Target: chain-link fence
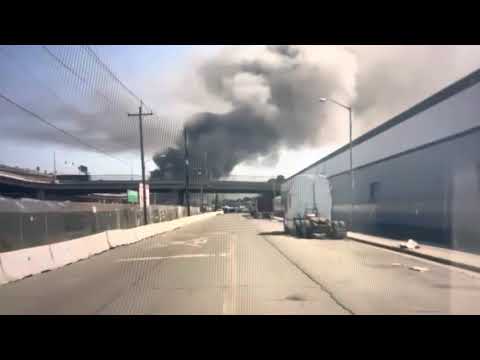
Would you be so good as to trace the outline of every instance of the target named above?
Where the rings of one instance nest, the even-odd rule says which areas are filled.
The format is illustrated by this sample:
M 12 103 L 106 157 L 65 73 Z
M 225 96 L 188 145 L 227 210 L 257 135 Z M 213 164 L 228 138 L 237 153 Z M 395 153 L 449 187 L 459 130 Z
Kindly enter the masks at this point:
M 143 216 L 142 209 L 138 206 L 123 204 L 111 204 L 41 201 L 33 199 L 13 199 L 0 197 L 0 252 L 10 251 L 30 247 L 43 245 L 73 239 L 113 229 L 125 229 L 143 225 Z M 151 205 L 149 209 L 149 223 L 154 223 L 171 220 L 187 215 L 184 207 L 165 205 Z M 191 215 L 200 213 L 197 207 L 191 209 Z

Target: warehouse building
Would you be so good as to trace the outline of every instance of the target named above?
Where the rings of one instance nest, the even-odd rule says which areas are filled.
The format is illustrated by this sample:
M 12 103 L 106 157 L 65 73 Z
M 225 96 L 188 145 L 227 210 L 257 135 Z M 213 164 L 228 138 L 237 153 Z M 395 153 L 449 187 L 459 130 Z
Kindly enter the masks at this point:
M 400 239 L 412 238 L 421 242 L 433 243 L 459 249 L 480 252 L 480 71 L 479 69 L 353 141 L 353 166 L 354 182 L 353 231 Z M 348 144 L 287 179 L 287 183 L 294 181 L 299 176 L 324 174 L 331 180 L 333 205 L 332 218 L 349 222 L 351 209 L 351 192 L 349 148 Z

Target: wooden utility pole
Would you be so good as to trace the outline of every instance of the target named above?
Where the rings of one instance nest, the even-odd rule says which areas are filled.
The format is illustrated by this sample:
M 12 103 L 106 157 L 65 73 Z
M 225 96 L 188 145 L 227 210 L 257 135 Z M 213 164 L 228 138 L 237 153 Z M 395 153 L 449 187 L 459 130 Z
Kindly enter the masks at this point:
M 53 170 L 54 178 L 54 182 L 56 182 L 57 177 L 56 160 L 56 154 L 54 150 L 53 155 L 53 165 L 54 169 Z
M 148 113 L 143 113 L 143 103 L 142 100 L 139 108 L 139 112 L 136 114 L 128 114 L 128 116 L 134 116 L 139 118 L 140 145 L 141 158 L 142 174 L 142 181 L 143 203 L 144 225 L 148 224 L 147 207 L 146 190 L 145 167 L 144 155 L 143 132 L 143 116 L 152 116 L 153 114 L 152 112 Z

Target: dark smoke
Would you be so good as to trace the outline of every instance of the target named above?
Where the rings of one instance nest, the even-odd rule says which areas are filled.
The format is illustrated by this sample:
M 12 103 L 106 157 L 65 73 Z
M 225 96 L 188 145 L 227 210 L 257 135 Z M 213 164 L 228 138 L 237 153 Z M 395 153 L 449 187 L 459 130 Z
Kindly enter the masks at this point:
M 212 179 L 228 175 L 238 163 L 259 155 L 265 155 L 274 150 L 278 139 L 278 135 L 275 128 L 249 108 L 243 107 L 224 114 L 203 113 L 195 116 L 186 126 L 187 131 L 190 168 L 193 173 L 197 169 L 202 169 L 206 166 Z M 167 180 L 176 180 L 183 179 L 185 173 L 184 158 L 184 139 L 180 137 L 177 142 L 177 148 L 169 148 L 166 152 L 156 154 L 153 159 L 159 168 L 151 173 L 152 178 L 159 178 Z
M 208 93 L 231 104 L 234 109 L 224 114 L 204 113 L 194 116 L 187 124 L 191 162 L 200 165 L 206 151 L 211 176 L 216 178 L 228 175 L 237 164 L 264 156 L 275 161 L 279 147 L 286 146 L 297 148 L 306 144 L 317 144 L 319 133 L 324 132 L 323 139 L 334 138 L 334 134 L 325 118 L 325 110 L 315 102 L 315 93 L 329 95 L 334 88 L 338 92 L 348 94 L 349 89 L 343 88 L 342 81 L 338 81 L 338 71 L 326 69 L 298 58 L 301 53 L 301 48 L 289 46 L 270 46 L 253 49 L 259 53 L 249 59 L 237 58 L 238 54 L 212 59 L 199 68 L 198 73 Z M 183 146 L 183 139 L 178 138 L 177 147 L 168 149 L 165 153 L 155 155 L 154 160 L 159 168 L 151 176 L 163 178 L 180 178 L 184 177 Z
M 316 147 L 342 143 L 347 138 L 348 130 L 345 110 L 328 104 L 319 104 L 318 97 L 332 98 L 352 106 L 355 113 L 354 136 L 358 136 L 370 128 L 411 106 L 445 85 L 466 73 L 468 68 L 473 68 L 478 61 L 467 61 L 467 54 L 475 54 L 480 48 L 431 47 L 417 46 L 364 47 L 271 45 L 264 46 L 230 47 L 216 56 L 209 59 L 196 68 L 196 74 L 207 95 L 230 105 L 231 111 L 219 114 L 207 113 L 195 116 L 188 124 L 192 162 L 201 163 L 202 153 L 207 152 L 212 176 L 217 177 L 228 175 L 238 163 L 254 161 L 263 155 L 269 163 L 277 161 L 279 149 L 295 150 L 304 147 Z M 179 138 L 176 148 L 169 149 L 163 158 L 156 156 L 155 161 L 159 167 L 156 176 L 183 176 L 184 170 L 182 142 Z M 452 67 L 454 63 L 461 64 L 458 68 Z

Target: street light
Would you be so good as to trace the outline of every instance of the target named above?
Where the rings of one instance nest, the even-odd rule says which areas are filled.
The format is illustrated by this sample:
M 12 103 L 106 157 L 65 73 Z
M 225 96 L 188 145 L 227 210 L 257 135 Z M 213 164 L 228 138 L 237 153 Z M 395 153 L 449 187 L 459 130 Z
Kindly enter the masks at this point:
M 353 159 L 352 136 L 352 122 L 353 112 L 351 107 L 343 104 L 334 100 L 329 98 L 324 98 L 322 97 L 318 99 L 321 102 L 331 102 L 349 111 L 349 137 L 350 159 L 350 166 L 351 188 L 351 203 L 350 222 L 350 226 L 353 230 L 353 221 L 354 199 L 354 185 L 353 163 Z

